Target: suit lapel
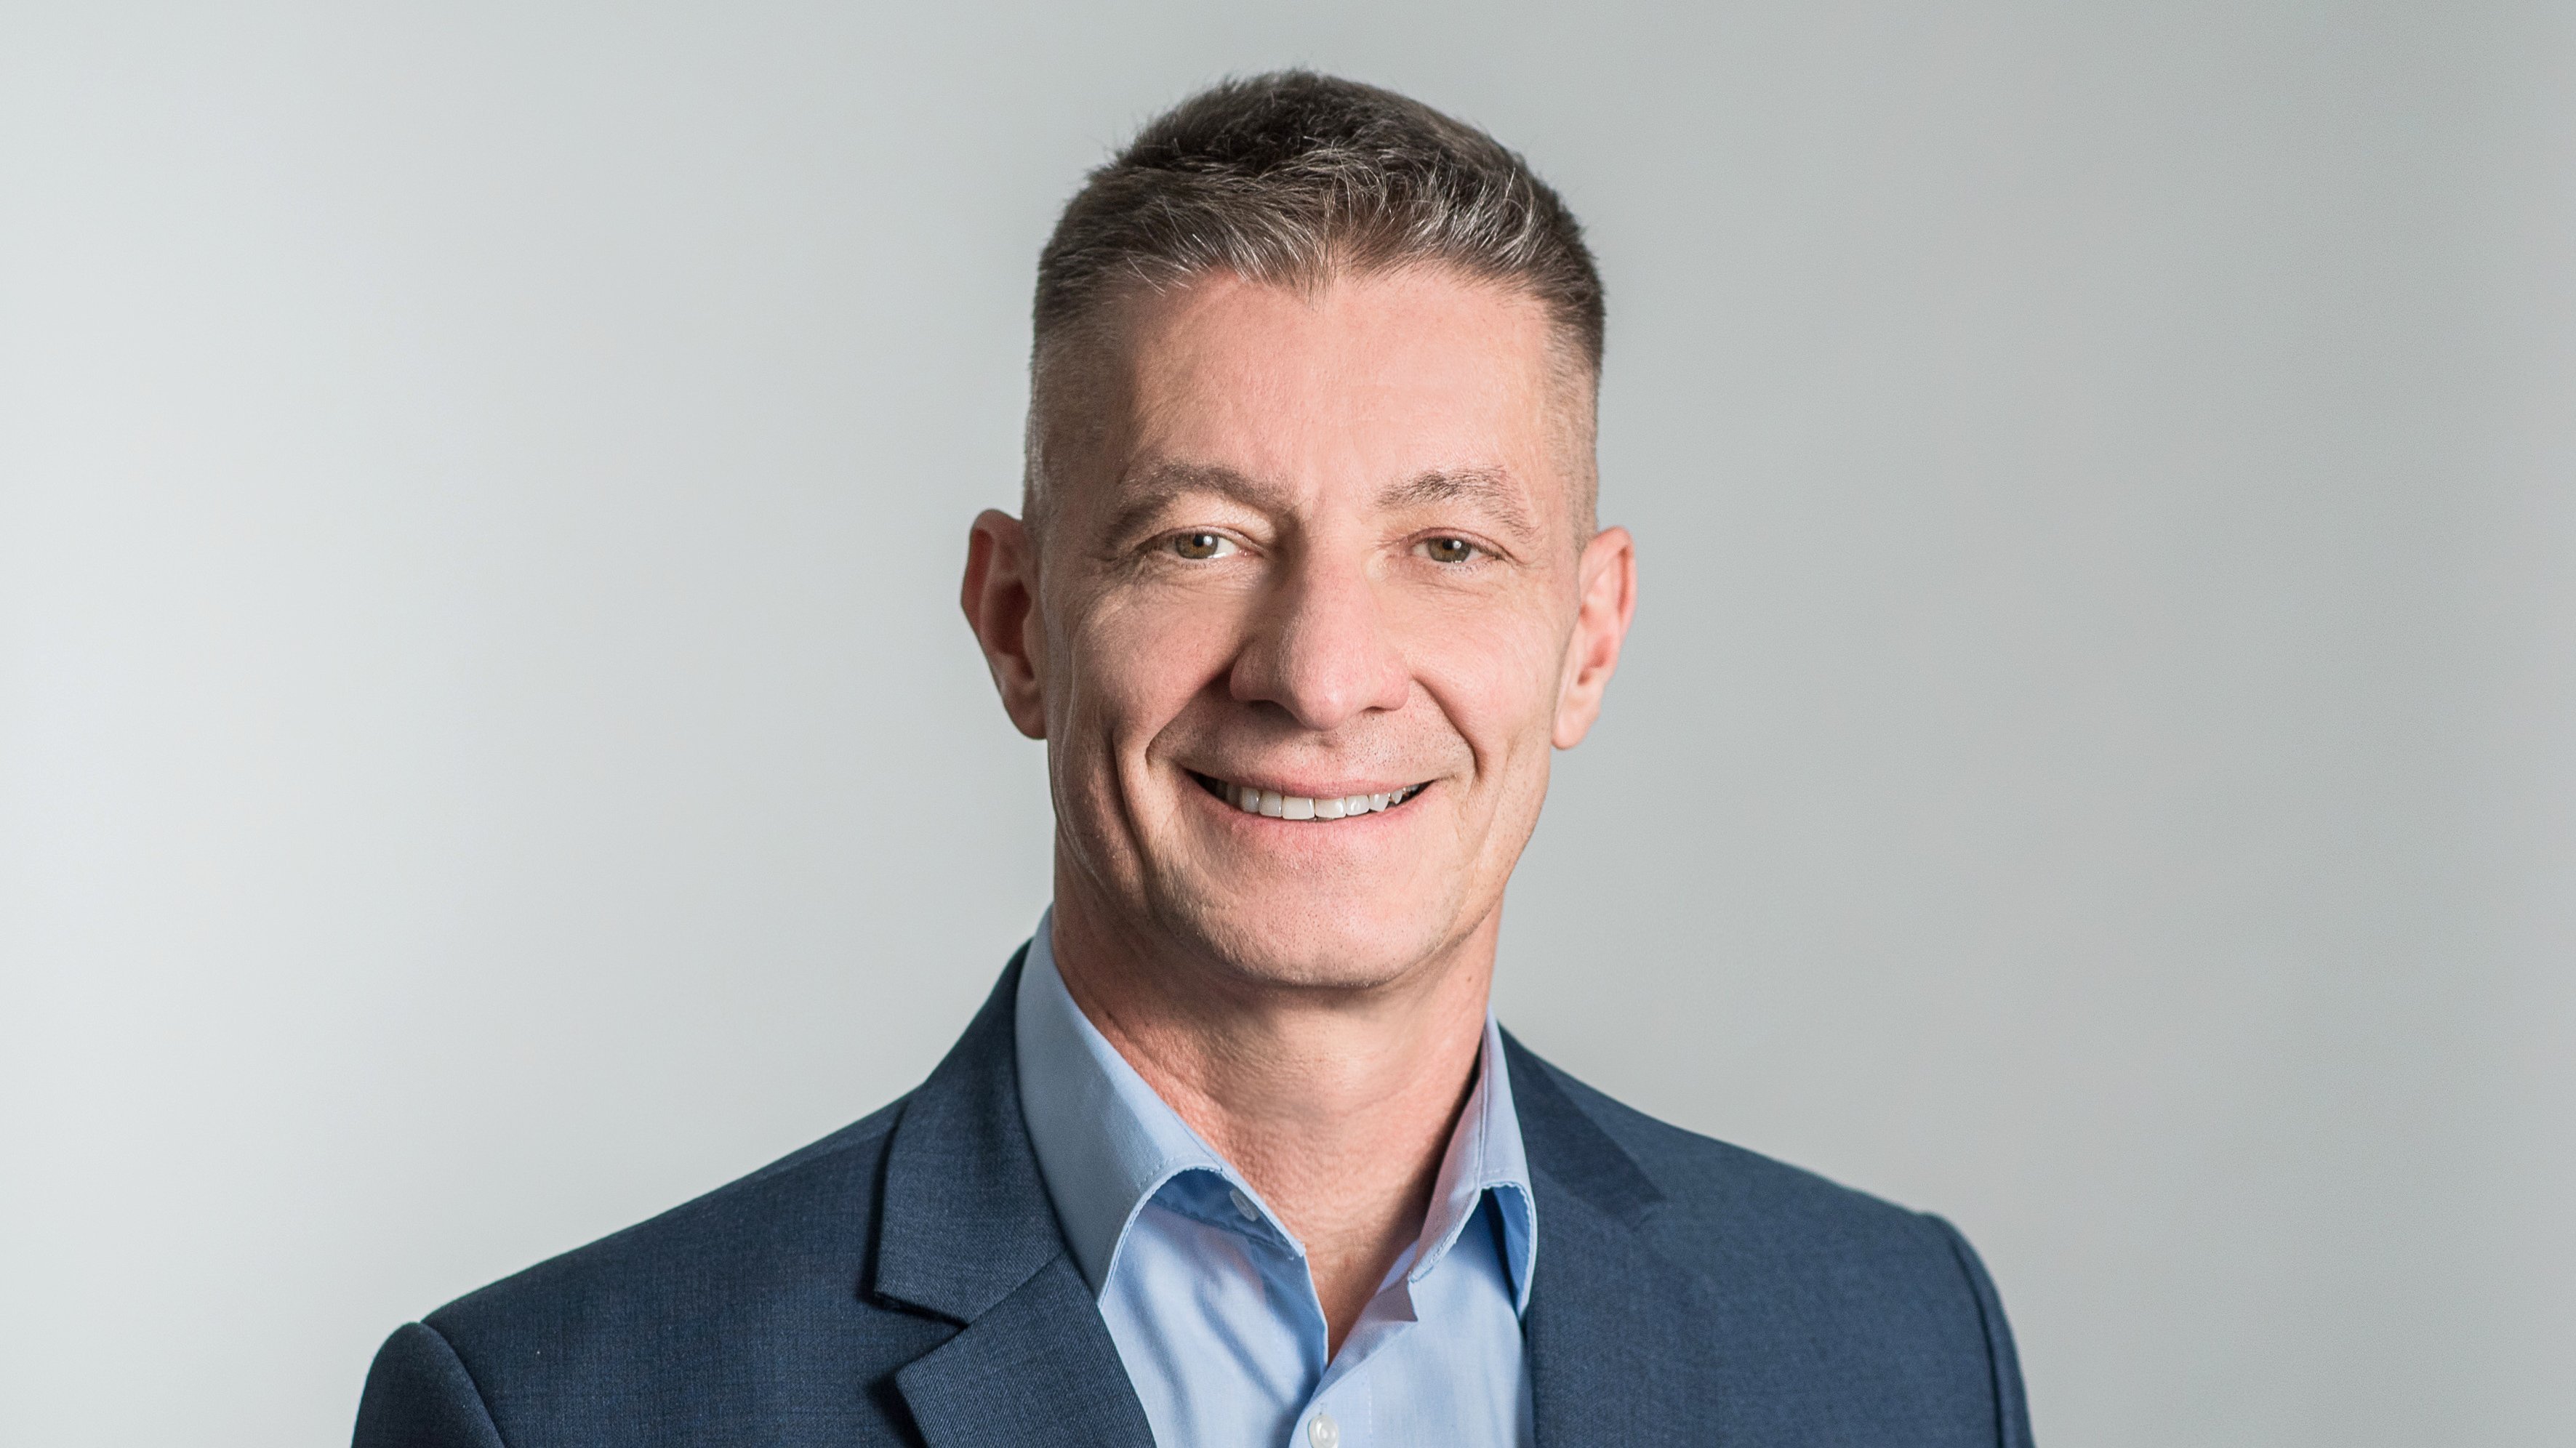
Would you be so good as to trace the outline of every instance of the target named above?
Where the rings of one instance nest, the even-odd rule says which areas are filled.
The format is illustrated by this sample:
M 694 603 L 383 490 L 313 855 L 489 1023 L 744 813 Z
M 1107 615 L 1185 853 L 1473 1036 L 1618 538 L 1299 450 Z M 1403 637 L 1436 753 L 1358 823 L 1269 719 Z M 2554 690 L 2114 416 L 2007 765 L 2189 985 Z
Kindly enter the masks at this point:
M 1709 1444 L 1715 1413 L 1708 1399 L 1718 1377 L 1704 1340 L 1694 1340 L 1690 1325 L 1710 1322 L 1706 1284 L 1656 1251 L 1641 1231 L 1662 1194 L 1628 1153 L 1595 1124 L 1557 1083 L 1552 1070 L 1506 1034 L 1506 1058 L 1537 1200 L 1539 1241 L 1526 1324 L 1538 1448 L 1654 1448 Z
M 1040 1441 L 1152 1448 L 1150 1429 L 1087 1286 L 1066 1251 L 1018 1106 L 1013 1012 L 1022 961 L 1016 956 L 982 1010 L 946 1059 L 908 1100 L 890 1141 L 871 1289 L 876 1296 L 962 1324 L 959 1334 L 896 1373 L 895 1384 L 932 1448 L 975 1448 Z
M 931 1448 L 978 1448 L 1039 1443 L 1153 1446 L 1150 1428 L 1084 1280 L 1067 1255 L 1063 1254 L 946 1344 L 897 1372 L 895 1381 Z
M 895 1384 L 931 1448 L 994 1448 L 1033 1441 L 1151 1448 L 1151 1431 L 1088 1288 L 1065 1247 L 1020 1116 L 1012 1019 L 1021 962 L 1016 957 L 958 1045 L 907 1102 L 889 1145 L 871 1290 L 877 1296 L 962 1325 L 954 1338 L 895 1373 Z M 1719 1366 L 1691 1325 L 1714 1321 L 1706 1283 L 1657 1253 L 1642 1231 L 1663 1195 L 1630 1155 L 1582 1111 L 1546 1065 L 1506 1034 L 1506 1059 L 1532 1177 L 1541 1234 L 1526 1324 L 1538 1448 L 1677 1448 L 1708 1443 Z

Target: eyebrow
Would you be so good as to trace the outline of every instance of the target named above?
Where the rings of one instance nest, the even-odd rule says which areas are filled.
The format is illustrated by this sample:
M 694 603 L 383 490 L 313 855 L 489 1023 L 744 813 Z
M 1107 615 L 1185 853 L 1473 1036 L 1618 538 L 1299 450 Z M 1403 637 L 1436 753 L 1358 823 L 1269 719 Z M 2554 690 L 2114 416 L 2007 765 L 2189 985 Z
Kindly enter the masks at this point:
M 1124 478 L 1121 490 L 1129 495 L 1112 516 L 1106 537 L 1125 539 L 1179 497 L 1197 492 L 1225 497 L 1255 508 L 1275 508 L 1286 490 L 1220 465 L 1157 459 Z
M 1474 503 L 1493 515 L 1506 529 L 1527 539 L 1533 532 L 1530 517 L 1518 492 L 1505 472 L 1495 467 L 1429 471 L 1382 491 L 1378 501 L 1381 509 L 1390 510 L 1460 502 Z
M 1123 490 L 1129 495 L 1112 516 L 1107 537 L 1126 538 L 1180 496 L 1199 492 L 1228 498 L 1257 509 L 1276 509 L 1288 490 L 1274 482 L 1255 478 L 1222 465 L 1165 459 L 1149 462 L 1125 478 Z M 1527 539 L 1534 531 L 1529 513 L 1507 473 L 1497 467 L 1430 470 L 1381 490 L 1376 501 L 1380 510 L 1391 511 L 1463 502 L 1481 506 L 1507 530 Z

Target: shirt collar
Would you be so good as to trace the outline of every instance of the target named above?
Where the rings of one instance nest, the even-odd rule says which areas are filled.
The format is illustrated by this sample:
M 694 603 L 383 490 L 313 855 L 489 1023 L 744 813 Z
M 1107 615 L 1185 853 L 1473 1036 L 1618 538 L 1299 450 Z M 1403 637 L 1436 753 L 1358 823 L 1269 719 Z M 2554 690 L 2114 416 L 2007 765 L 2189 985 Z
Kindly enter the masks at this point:
M 1014 1005 L 1021 1106 L 1041 1173 L 1078 1268 L 1097 1294 L 1105 1288 L 1122 1241 L 1138 1212 L 1174 1179 L 1193 1172 L 1211 1173 L 1251 1202 L 1271 1229 L 1294 1246 L 1296 1242 L 1237 1172 L 1171 1109 L 1084 1015 L 1062 982 L 1051 953 L 1052 909 L 1043 916 L 1027 951 Z M 1475 1086 L 1444 1153 L 1422 1235 L 1398 1265 L 1415 1282 L 1436 1269 L 1490 1193 L 1498 1208 L 1504 1256 L 1518 1310 L 1526 1310 L 1536 1246 L 1534 1198 L 1498 1026 L 1488 1013 Z

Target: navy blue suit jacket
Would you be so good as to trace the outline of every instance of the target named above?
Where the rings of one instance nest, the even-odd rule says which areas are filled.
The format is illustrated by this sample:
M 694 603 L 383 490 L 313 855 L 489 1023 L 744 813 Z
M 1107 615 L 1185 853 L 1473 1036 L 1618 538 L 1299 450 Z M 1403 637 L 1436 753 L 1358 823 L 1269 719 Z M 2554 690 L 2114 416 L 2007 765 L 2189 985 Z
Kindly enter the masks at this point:
M 1017 960 L 964 1036 L 923 1085 L 886 1109 L 706 1197 L 471 1294 L 394 1333 L 375 1358 L 358 1415 L 357 1448 L 605 1448 L 609 1445 L 1149 1445 L 1151 1432 L 1092 1297 L 1061 1238 L 1018 1109 L 1012 1018 Z M 1526 1324 L 1539 1445 L 1650 1448 L 1683 1444 L 2025 1448 L 2030 1438 L 2014 1349 L 1998 1299 L 1976 1256 L 1951 1226 L 1651 1119 L 1581 1085 L 1506 1038 L 1507 1061 L 1537 1199 L 1540 1243 Z

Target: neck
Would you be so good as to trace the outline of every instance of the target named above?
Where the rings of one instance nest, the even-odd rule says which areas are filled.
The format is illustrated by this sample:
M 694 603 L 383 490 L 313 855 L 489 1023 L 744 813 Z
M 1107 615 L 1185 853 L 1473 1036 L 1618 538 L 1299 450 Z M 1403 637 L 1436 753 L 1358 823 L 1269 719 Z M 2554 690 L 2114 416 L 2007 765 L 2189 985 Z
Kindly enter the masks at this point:
M 1268 983 L 1177 951 L 1147 951 L 1069 892 L 1058 892 L 1051 946 L 1066 988 L 1088 1019 L 1166 1103 L 1249 1181 L 1304 1246 L 1335 1351 L 1400 1254 L 1419 1234 L 1448 1140 L 1475 1080 L 1499 926 L 1498 911 L 1447 950 L 1387 983 L 1347 989 Z

